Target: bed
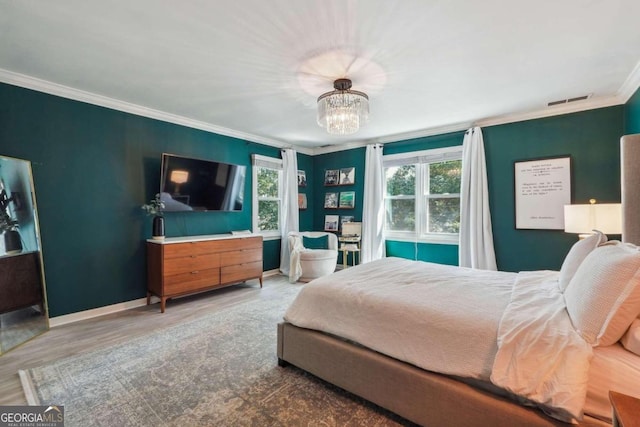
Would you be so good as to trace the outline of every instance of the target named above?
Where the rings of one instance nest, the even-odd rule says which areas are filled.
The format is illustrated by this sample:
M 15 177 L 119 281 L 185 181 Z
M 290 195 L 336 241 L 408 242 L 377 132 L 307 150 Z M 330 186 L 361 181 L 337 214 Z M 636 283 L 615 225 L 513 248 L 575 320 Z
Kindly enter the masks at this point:
M 640 357 L 621 345 L 620 338 L 629 334 L 628 328 L 640 311 L 637 256 L 637 247 L 628 244 L 607 242 L 600 235 L 591 238 L 590 249 L 585 251 L 585 243 L 573 245 L 560 273 L 551 271 L 515 273 L 481 272 L 397 259 L 386 259 L 345 270 L 307 284 L 285 315 L 285 321 L 278 325 L 278 359 L 281 366 L 291 364 L 421 425 L 508 426 L 518 425 L 539 426 L 564 425 L 571 421 L 587 426 L 602 426 L 611 424 L 606 393 L 613 387 L 623 392 L 638 393 L 637 386 L 640 382 Z M 629 165 L 640 164 L 640 136 L 623 137 L 623 238 L 628 242 L 640 244 L 638 221 L 640 206 L 628 183 L 637 181 L 638 173 L 629 173 Z M 624 272 L 614 297 L 599 297 L 604 284 L 602 271 Z M 400 317 L 387 310 L 388 302 L 397 299 L 403 304 Z M 619 255 L 634 265 L 629 268 L 616 264 Z M 421 331 L 419 339 L 407 334 L 411 329 Z M 386 285 L 391 276 L 395 281 L 393 293 Z M 528 350 L 538 347 L 542 350 L 539 355 Z M 550 317 L 556 319 L 551 326 L 546 320 Z M 537 312 L 545 304 L 549 311 Z M 485 296 L 478 290 L 491 289 Z M 395 340 L 399 335 L 405 342 Z

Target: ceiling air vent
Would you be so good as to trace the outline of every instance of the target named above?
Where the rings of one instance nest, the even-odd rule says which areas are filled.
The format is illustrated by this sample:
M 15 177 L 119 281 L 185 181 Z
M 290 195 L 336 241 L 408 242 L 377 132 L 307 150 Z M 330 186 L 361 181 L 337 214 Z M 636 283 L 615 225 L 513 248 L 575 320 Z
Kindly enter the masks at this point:
M 585 100 L 590 98 L 593 94 L 587 94 L 589 95 L 585 95 L 577 97 L 566 99 L 554 101 L 548 103 L 548 106 L 553 106 L 572 102 Z

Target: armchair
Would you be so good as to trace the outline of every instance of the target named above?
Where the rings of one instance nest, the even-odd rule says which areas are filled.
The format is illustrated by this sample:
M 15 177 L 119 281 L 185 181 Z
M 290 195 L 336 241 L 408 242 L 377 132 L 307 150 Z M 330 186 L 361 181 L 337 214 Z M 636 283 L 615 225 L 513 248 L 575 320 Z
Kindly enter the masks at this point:
M 289 277 L 292 282 L 298 281 L 307 282 L 319 277 L 325 276 L 334 272 L 337 266 L 338 250 L 338 240 L 335 234 L 324 232 L 291 232 L 288 237 L 288 241 L 291 258 L 291 265 Z M 304 237 L 311 238 L 320 238 L 327 236 L 327 249 L 314 249 L 304 247 Z

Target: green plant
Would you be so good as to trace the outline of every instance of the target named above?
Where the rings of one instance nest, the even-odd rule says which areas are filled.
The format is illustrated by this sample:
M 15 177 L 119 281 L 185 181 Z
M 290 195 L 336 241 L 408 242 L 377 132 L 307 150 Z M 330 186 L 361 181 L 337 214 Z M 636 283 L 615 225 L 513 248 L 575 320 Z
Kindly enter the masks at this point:
M 162 212 L 165 207 L 165 203 L 161 200 L 159 192 L 152 200 L 147 204 L 142 205 L 141 208 L 145 211 L 147 215 L 162 216 Z

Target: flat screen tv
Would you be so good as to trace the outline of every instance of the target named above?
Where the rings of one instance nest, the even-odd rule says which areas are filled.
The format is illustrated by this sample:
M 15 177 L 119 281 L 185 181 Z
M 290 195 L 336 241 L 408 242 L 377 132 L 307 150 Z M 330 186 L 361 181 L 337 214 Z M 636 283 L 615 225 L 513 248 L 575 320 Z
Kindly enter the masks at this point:
M 243 206 L 246 166 L 225 163 L 216 161 L 184 157 L 163 153 L 162 158 L 162 170 L 160 196 L 165 205 L 165 212 L 178 211 L 241 211 Z

